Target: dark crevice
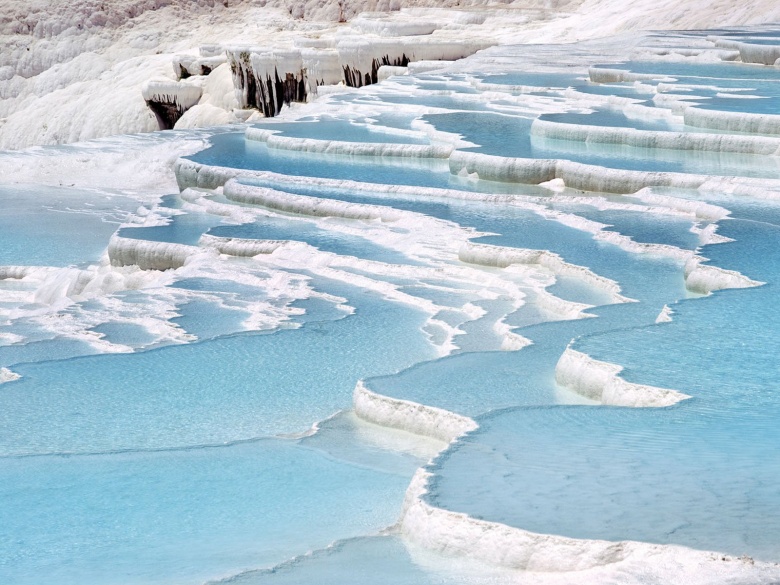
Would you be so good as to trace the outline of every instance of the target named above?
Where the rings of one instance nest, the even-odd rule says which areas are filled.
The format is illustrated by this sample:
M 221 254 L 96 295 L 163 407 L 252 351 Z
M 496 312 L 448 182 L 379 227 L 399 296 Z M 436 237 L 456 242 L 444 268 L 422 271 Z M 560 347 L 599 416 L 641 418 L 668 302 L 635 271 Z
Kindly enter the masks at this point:
M 146 100 L 147 105 L 155 115 L 160 130 L 166 130 L 173 129 L 176 123 L 187 110 L 178 103 L 175 96 L 165 96 L 156 96 L 160 99 Z
M 244 101 L 242 107 L 259 109 L 267 117 L 274 117 L 279 113 L 284 105 L 289 105 L 294 102 L 303 103 L 308 100 L 308 87 L 305 70 L 280 74 L 276 68 L 273 75 L 267 74 L 264 79 L 258 76 L 251 65 L 249 52 L 242 52 L 237 59 L 231 58 L 230 63 L 235 85 L 243 91 Z M 403 53 L 401 56 L 392 58 L 388 55 L 373 59 L 370 71 L 363 71 L 346 65 L 342 66 L 344 81 L 348 87 L 361 87 L 377 83 L 379 68 L 386 65 L 406 67 L 411 60 Z M 316 86 L 324 85 L 324 79 L 314 81 Z
M 343 66 L 342 68 L 346 85 L 352 87 L 360 87 L 373 84 L 378 82 L 378 71 L 381 66 L 394 66 L 407 67 L 410 61 L 406 55 L 402 53 L 402 56 L 392 59 L 387 55 L 373 59 L 370 72 L 363 72 L 358 69 L 354 69 L 347 65 Z
M 255 108 L 263 112 L 266 117 L 276 116 L 281 110 L 283 106 L 296 102 L 303 103 L 307 101 L 308 95 L 304 72 L 300 71 L 296 74 L 288 72 L 284 73 L 284 78 L 280 77 L 278 70 L 274 70 L 273 76 L 269 75 L 262 79 L 258 79 L 251 68 L 245 68 L 238 63 L 231 67 L 234 75 L 234 79 L 239 87 L 245 90 L 245 102 L 244 107 Z

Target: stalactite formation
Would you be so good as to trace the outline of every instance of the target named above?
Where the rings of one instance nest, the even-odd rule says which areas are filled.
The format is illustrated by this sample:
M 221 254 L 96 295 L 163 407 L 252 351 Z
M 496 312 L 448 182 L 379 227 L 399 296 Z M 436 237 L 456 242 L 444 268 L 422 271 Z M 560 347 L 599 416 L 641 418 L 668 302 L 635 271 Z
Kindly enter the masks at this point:
M 176 100 L 176 96 L 170 95 L 161 95 L 158 99 L 150 100 L 146 100 L 147 105 L 155 115 L 160 130 L 164 130 L 173 129 L 176 123 L 186 111 Z

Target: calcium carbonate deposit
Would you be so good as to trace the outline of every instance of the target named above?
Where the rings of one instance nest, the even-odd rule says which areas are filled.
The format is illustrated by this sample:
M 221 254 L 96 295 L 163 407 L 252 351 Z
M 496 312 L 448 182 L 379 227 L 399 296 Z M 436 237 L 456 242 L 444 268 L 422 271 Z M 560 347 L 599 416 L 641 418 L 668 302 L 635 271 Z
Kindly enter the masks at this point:
M 5 2 L 0 13 L 0 363 L 0 583 L 12 585 L 291 584 L 768 584 L 780 582 L 780 396 L 777 379 L 780 264 L 780 27 L 780 4 L 768 1 L 689 3 L 667 0 L 534 0 L 529 2 L 140 0 Z

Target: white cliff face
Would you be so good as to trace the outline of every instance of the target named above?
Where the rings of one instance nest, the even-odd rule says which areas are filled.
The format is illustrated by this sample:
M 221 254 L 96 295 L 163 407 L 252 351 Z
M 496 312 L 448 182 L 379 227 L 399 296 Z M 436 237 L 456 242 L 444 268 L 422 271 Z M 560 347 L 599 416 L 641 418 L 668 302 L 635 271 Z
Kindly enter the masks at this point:
M 6 17 L 0 25 L 0 43 L 4 48 L 0 57 L 0 124 L 0 148 L 20 148 L 35 144 L 65 143 L 120 133 L 157 130 L 158 125 L 154 115 L 145 104 L 141 91 L 144 83 L 155 77 L 174 81 L 170 51 L 179 48 L 183 50 L 197 44 L 196 37 L 204 33 L 204 26 L 227 16 L 228 12 L 222 5 L 211 2 L 192 2 L 185 11 L 182 4 L 157 0 L 142 2 L 4 2 L 0 12 Z
M 156 131 L 161 125 L 142 97 L 143 85 L 152 78 L 175 80 L 183 76 L 204 78 L 204 91 L 192 114 L 183 117 L 180 127 L 230 123 L 246 120 L 241 86 L 236 100 L 224 65 L 227 46 L 266 47 L 265 52 L 246 51 L 256 68 L 279 75 L 286 82 L 288 72 L 306 98 L 318 85 L 345 82 L 360 86 L 379 79 L 379 67 L 405 65 L 409 61 L 461 58 L 491 44 L 527 42 L 565 42 L 645 28 L 688 28 L 747 24 L 780 20 L 780 6 L 770 0 L 752 0 L 736 6 L 732 2 L 696 3 L 595 0 L 516 2 L 497 7 L 483 0 L 468 2 L 421 0 L 367 0 L 353 3 L 276 0 L 265 2 L 226 0 L 134 0 L 67 2 L 63 0 L 28 2 L 4 0 L 0 3 L 0 139 L 0 148 L 15 149 L 33 145 L 67 143 L 122 133 Z M 296 71 L 278 70 L 279 51 L 295 52 Z M 746 48 L 746 58 L 767 61 L 771 48 L 754 55 Z
M 185 112 L 198 103 L 204 90 L 196 83 L 178 82 L 163 79 L 146 81 L 142 87 L 142 95 L 147 105 L 155 115 L 160 129 L 172 129 Z

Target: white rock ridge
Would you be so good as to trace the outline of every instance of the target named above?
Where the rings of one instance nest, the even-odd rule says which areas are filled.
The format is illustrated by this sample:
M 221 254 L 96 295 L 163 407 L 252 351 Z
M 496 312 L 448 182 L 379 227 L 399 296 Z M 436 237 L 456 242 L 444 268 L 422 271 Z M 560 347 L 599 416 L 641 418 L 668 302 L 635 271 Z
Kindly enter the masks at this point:
M 690 397 L 675 390 L 628 382 L 619 376 L 623 368 L 613 364 L 596 360 L 581 352 L 568 348 L 557 362 L 555 378 L 557 383 L 570 389 L 587 398 L 612 406 L 651 407 L 669 406 Z
M 471 0 L 466 8 L 456 0 L 363 0 L 359 2 L 274 0 L 130 0 L 69 2 L 65 0 L 0 1 L 0 148 L 22 148 L 33 145 L 68 143 L 116 134 L 153 131 L 160 127 L 154 114 L 147 108 L 141 92 L 144 83 L 158 76 L 173 81 L 185 76 L 209 79 L 222 67 L 223 46 L 266 47 L 272 58 L 258 57 L 258 68 L 268 73 L 272 64 L 283 86 L 288 83 L 287 73 L 308 92 L 319 84 L 345 82 L 363 86 L 367 74 L 373 83 L 381 66 L 424 59 L 457 59 L 493 43 L 566 42 L 649 28 L 686 29 L 780 21 L 780 5 L 772 0 L 750 0 L 737 4 L 723 0 L 691 4 L 668 0 L 650 3 L 637 0 L 518 0 L 497 6 L 487 0 Z M 244 121 L 240 103 L 216 104 L 213 92 L 204 92 L 192 115 L 185 115 L 183 126 Z M 293 71 L 277 67 L 279 53 L 298 50 Z M 222 71 L 219 78 L 218 101 L 234 90 Z

